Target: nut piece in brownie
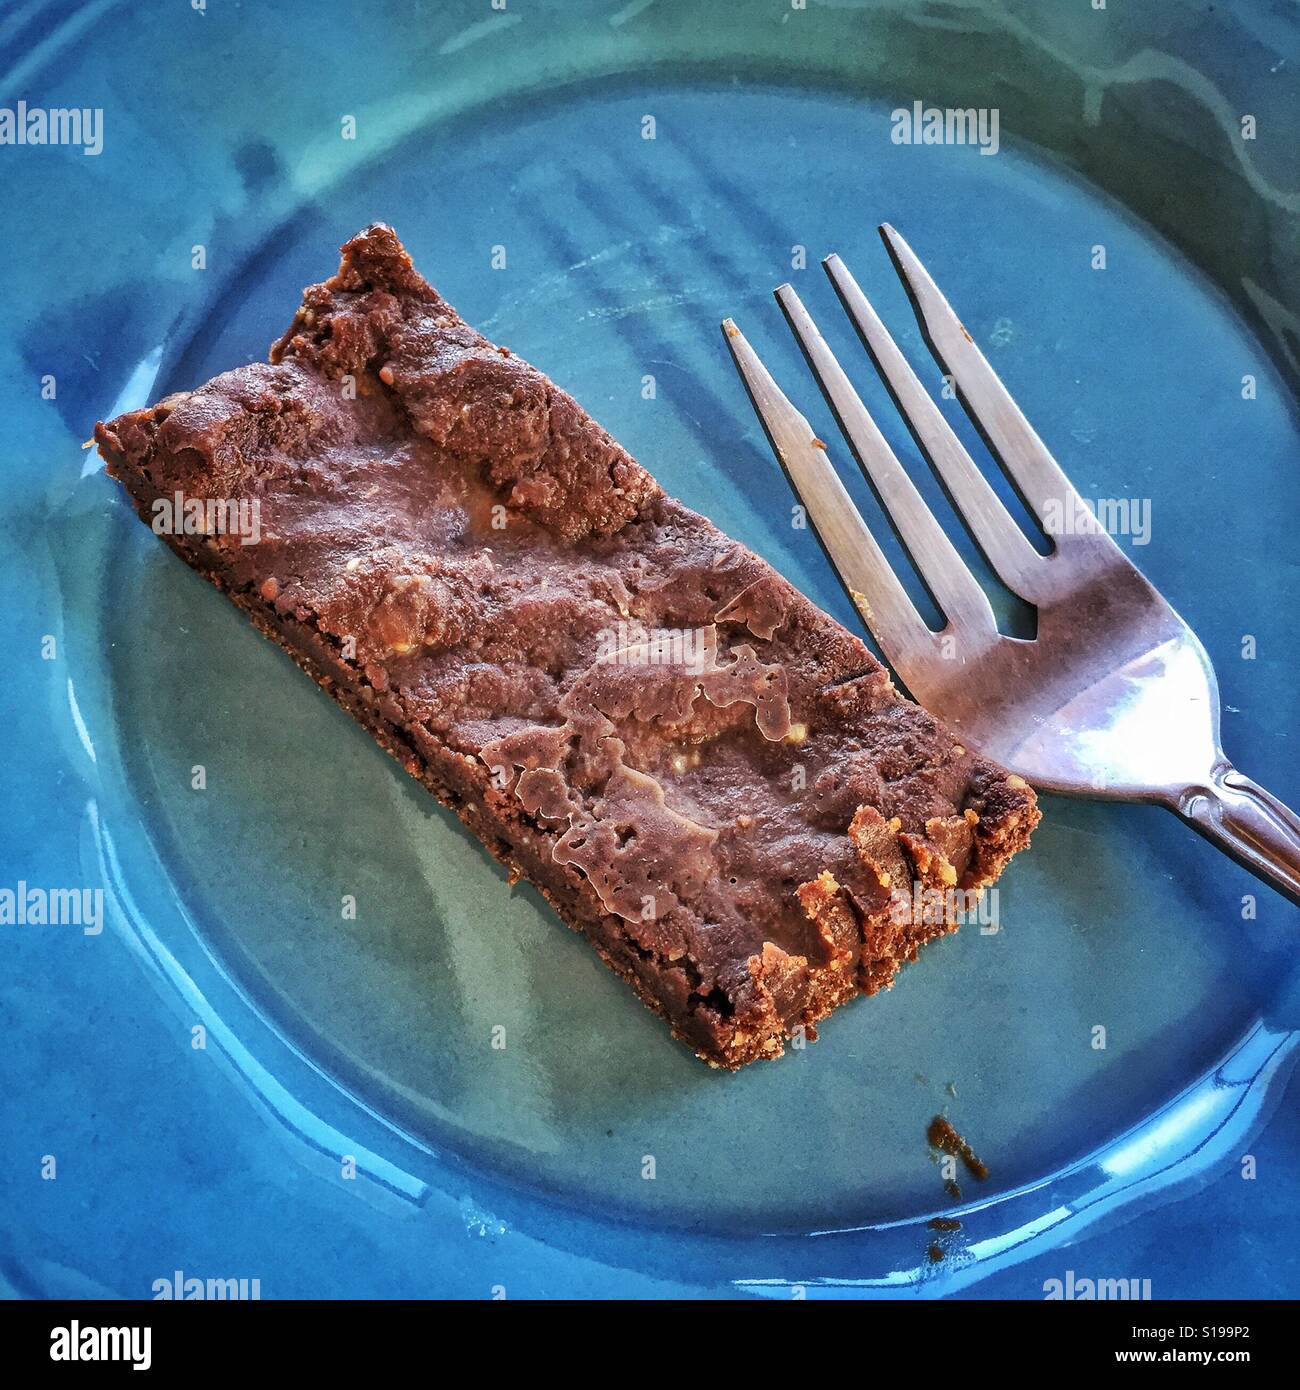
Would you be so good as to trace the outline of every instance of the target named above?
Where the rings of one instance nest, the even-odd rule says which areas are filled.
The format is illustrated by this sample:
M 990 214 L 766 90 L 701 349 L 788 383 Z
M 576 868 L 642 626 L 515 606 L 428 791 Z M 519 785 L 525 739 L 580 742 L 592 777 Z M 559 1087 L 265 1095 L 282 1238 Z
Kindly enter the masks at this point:
M 450 808 L 517 877 L 526 877 L 705 1061 L 728 1068 L 781 1054 L 784 1041 L 857 994 L 885 988 L 924 942 L 954 928 L 954 892 L 992 883 L 1040 818 L 1030 788 L 960 746 L 938 722 L 899 694 L 860 640 L 819 610 L 754 554 L 669 496 L 577 403 L 532 367 L 470 328 L 419 274 L 391 228 L 376 224 L 346 243 L 337 275 L 310 289 L 268 364 L 247 366 L 96 428 L 100 450 L 148 523 L 179 494 L 209 504 L 207 529 L 160 527 L 169 546 L 222 590 Z M 211 521 L 256 509 L 257 540 Z

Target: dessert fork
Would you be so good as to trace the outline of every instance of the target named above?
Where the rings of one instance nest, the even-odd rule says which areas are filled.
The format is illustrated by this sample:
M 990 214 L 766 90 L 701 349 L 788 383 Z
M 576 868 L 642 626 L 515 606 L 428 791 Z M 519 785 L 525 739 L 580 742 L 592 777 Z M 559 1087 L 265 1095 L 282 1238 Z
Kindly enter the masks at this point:
M 999 633 L 989 599 L 901 465 L 794 290 L 786 283 L 774 293 L 854 453 L 947 623 L 940 632 L 925 624 L 837 476 L 825 445 L 784 395 L 731 318 L 721 326 L 766 433 L 867 626 L 912 696 L 983 754 L 1043 790 L 1073 795 L 1160 803 L 1292 900 L 1300 903 L 1300 816 L 1231 765 L 1221 749 L 1218 686 L 1210 659 L 1198 638 L 1089 511 L 905 240 L 888 224 L 879 229 L 933 354 L 957 385 L 958 397 L 1032 513 L 1053 534 L 1053 551 L 1044 556 L 1030 543 L 943 416 L 839 256 L 831 254 L 822 264 L 911 432 L 988 562 L 1008 588 L 1037 609 L 1037 635 L 1028 641 Z M 1073 517 L 1077 524 L 1049 527 L 1049 517 Z

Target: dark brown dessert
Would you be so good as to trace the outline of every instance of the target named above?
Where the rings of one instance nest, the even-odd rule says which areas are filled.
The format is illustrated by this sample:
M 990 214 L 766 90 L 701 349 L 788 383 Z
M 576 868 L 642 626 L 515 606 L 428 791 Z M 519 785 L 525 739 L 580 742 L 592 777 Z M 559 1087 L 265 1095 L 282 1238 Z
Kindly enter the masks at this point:
M 249 365 L 95 429 L 98 446 L 147 523 L 196 505 L 199 526 L 155 526 L 175 551 L 225 592 L 470 828 L 515 877 L 526 877 L 703 1059 L 726 1068 L 778 1054 L 796 1030 L 814 1039 L 816 1022 L 853 995 L 885 987 L 923 942 L 954 927 L 913 910 L 912 886 L 973 889 L 993 881 L 1039 818 L 1030 788 L 962 748 L 931 716 L 899 695 L 861 641 L 821 612 L 755 555 L 673 499 L 567 395 L 530 366 L 480 336 L 420 277 L 391 228 L 377 224 L 346 243 L 338 275 L 311 288 L 268 365 Z M 255 544 L 220 519 L 256 515 Z

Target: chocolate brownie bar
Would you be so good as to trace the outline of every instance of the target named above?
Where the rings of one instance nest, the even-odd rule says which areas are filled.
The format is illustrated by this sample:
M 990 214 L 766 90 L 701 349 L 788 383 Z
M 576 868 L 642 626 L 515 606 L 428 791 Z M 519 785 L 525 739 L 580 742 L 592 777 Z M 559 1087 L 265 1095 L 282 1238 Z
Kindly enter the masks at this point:
M 472 330 L 418 273 L 392 229 L 376 224 L 346 243 L 336 276 L 311 288 L 267 364 L 248 365 L 95 428 L 100 450 L 141 514 L 181 557 L 219 587 L 468 826 L 517 879 L 526 877 L 705 1061 L 728 1068 L 779 1055 L 796 1030 L 815 1039 L 815 1023 L 851 996 L 884 988 L 924 942 L 954 927 L 953 892 L 991 883 L 1040 818 L 1029 786 L 962 748 L 936 720 L 899 694 L 862 642 L 814 606 L 762 560 L 671 497 L 570 397 L 531 366 Z

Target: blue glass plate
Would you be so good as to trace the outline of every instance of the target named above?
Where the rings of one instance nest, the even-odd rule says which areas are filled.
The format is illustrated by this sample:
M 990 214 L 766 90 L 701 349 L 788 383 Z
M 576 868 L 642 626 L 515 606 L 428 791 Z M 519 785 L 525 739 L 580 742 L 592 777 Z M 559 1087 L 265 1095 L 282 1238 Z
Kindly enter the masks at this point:
M 793 278 L 901 454 L 915 455 L 816 264 L 831 249 L 845 256 L 919 368 L 940 385 L 872 227 L 886 217 L 910 238 L 1085 497 L 1130 499 L 1150 523 L 1119 539 L 1205 640 L 1221 676 L 1228 753 L 1288 801 L 1300 802 L 1291 608 L 1300 561 L 1293 318 L 1284 307 L 1296 221 L 1295 163 L 1263 92 L 1256 140 L 1233 148 L 1236 87 L 1296 50 L 1296 32 L 1254 6 L 1232 21 L 1169 4 L 1158 42 L 1130 15 L 1042 28 L 970 4 L 910 17 L 888 5 L 448 4 L 435 7 L 242 7 L 211 0 L 152 14 L 125 5 L 32 5 L 0 20 L 10 91 L 37 105 L 102 109 L 102 147 L 0 147 L 6 190 L 1 351 L 15 403 L 0 553 L 9 630 L 3 885 L 103 889 L 104 927 L 6 926 L 6 1148 L 23 1156 L 0 1176 L 13 1212 L 0 1252 L 11 1292 L 145 1296 L 174 1275 L 258 1278 L 262 1295 L 952 1293 L 1192 1186 L 1239 1159 L 1283 1088 L 1300 1034 L 1295 911 L 1159 810 L 1047 799 L 1034 847 L 999 885 L 999 930 L 944 939 L 887 994 L 841 1010 L 815 1046 L 731 1077 L 701 1067 L 526 887 L 509 888 L 488 855 L 232 609 L 145 532 L 82 439 L 102 419 L 263 355 L 346 236 L 374 219 L 393 223 L 425 273 L 469 320 L 555 376 L 677 495 L 749 544 L 846 624 L 856 621 L 764 442 L 716 328 L 732 313 L 843 463 L 848 460 L 769 293 Z M 914 102 L 998 107 L 999 148 L 896 143 L 896 112 Z M 993 1173 L 952 1200 L 924 1139 L 940 1110 L 968 1135 Z M 931 1261 L 932 1216 L 963 1220 Z M 1190 61 L 1221 23 L 1214 70 Z

